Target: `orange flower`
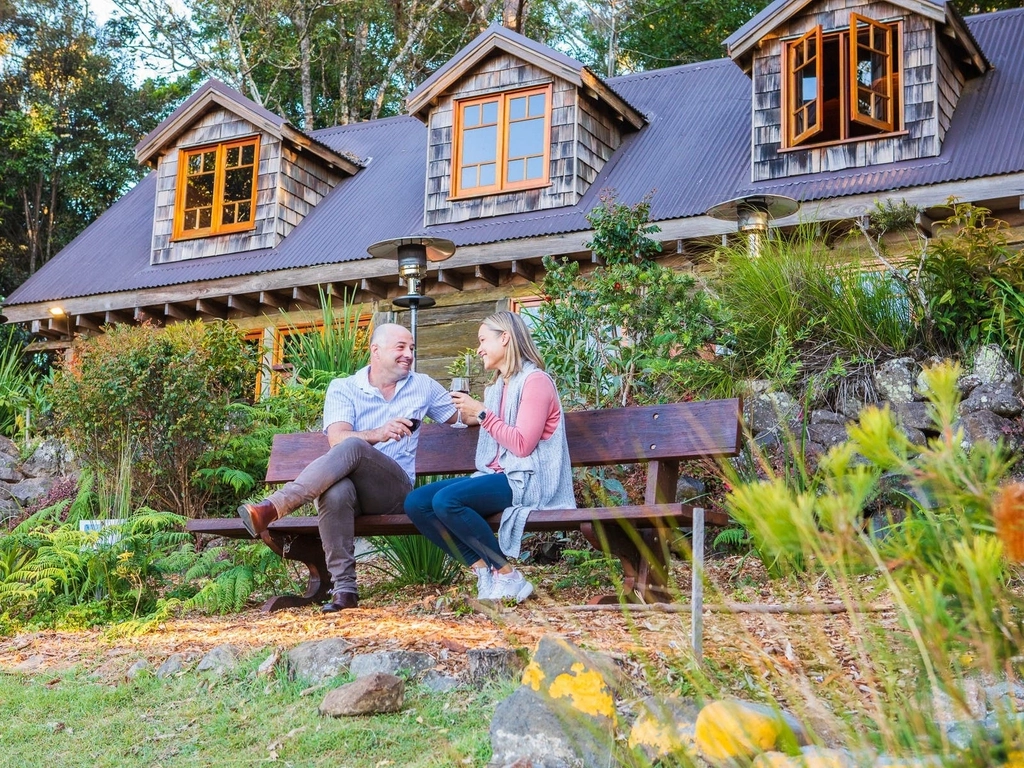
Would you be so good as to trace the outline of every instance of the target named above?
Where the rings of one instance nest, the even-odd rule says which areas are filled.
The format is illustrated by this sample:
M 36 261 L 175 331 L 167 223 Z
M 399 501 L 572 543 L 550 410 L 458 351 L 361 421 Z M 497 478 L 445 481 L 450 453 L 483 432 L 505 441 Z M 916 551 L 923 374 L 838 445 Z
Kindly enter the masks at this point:
M 1003 541 L 1005 554 L 1009 560 L 1019 563 L 1024 562 L 1024 483 L 1011 483 L 1004 487 L 997 500 L 994 511 L 994 520 L 998 536 Z

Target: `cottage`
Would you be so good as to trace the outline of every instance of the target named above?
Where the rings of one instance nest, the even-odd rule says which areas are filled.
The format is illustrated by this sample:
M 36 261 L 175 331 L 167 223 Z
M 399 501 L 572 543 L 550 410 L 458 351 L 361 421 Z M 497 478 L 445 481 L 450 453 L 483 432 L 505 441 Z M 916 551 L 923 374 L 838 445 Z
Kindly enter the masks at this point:
M 725 41 L 728 58 L 607 79 L 560 53 L 497 25 L 487 29 L 407 97 L 408 115 L 306 133 L 215 80 L 202 86 L 136 147 L 137 158 L 153 171 L 5 301 L 8 320 L 28 325 L 44 347 L 66 346 L 73 335 L 101 333 L 106 324 L 226 317 L 248 331 L 280 363 L 285 333 L 312 320 L 322 291 L 349 295 L 380 313 L 394 310 L 391 301 L 403 293 L 393 262 L 370 257 L 366 246 L 384 239 L 410 235 L 448 238 L 459 247 L 455 255 L 429 272 L 424 287 L 439 306 L 420 316 L 420 370 L 439 375 L 448 356 L 474 343 L 476 324 L 499 303 L 517 306 L 535 295 L 542 257 L 551 253 L 589 262 L 587 213 L 607 188 L 629 203 L 654 190 L 652 217 L 661 228 L 666 264 L 687 270 L 737 225 L 706 215 L 715 204 L 741 197 L 781 194 L 798 200 L 802 208 L 774 225 L 847 222 L 870 212 L 879 199 L 904 199 L 925 210 L 919 224 L 927 235 L 949 196 L 985 205 L 1008 223 L 1014 241 L 1024 235 L 1024 9 L 961 18 L 951 4 L 934 0 L 777 0 Z

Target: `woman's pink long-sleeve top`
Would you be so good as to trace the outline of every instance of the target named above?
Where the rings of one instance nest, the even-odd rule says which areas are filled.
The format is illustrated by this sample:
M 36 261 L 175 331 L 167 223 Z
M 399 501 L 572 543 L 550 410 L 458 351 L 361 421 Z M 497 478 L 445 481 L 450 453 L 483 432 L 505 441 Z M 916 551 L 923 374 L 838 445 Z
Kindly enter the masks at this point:
M 557 393 L 549 377 L 538 371 L 529 376 L 523 386 L 516 425 L 508 425 L 499 417 L 504 411 L 506 389 L 502 394 L 500 413 L 489 411 L 481 425 L 500 445 L 520 458 L 531 454 L 541 440 L 549 438 L 558 426 L 561 411 Z M 496 456 L 487 466 L 497 472 L 503 471 Z

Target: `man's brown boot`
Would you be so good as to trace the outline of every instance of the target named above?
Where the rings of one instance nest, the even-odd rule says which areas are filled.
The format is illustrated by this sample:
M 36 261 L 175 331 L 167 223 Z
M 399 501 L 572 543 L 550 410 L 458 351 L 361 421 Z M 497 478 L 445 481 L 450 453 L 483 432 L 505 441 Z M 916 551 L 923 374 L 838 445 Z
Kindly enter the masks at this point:
M 269 498 L 254 504 L 242 504 L 237 510 L 247 531 L 255 538 L 259 537 L 259 534 L 266 530 L 270 523 L 278 519 L 277 509 Z

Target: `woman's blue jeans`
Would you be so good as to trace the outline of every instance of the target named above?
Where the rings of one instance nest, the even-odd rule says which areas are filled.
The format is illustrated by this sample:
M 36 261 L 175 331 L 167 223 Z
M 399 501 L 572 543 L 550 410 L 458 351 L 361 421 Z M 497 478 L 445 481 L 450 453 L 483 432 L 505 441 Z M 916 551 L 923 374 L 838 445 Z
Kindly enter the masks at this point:
M 502 511 L 512 505 L 512 493 L 506 476 L 502 472 L 476 477 L 463 477 L 439 481 L 416 488 L 407 495 L 404 503 L 405 511 L 423 535 L 443 550 L 468 566 L 482 559 L 490 568 L 499 569 L 507 565 L 495 535 L 485 518 Z

